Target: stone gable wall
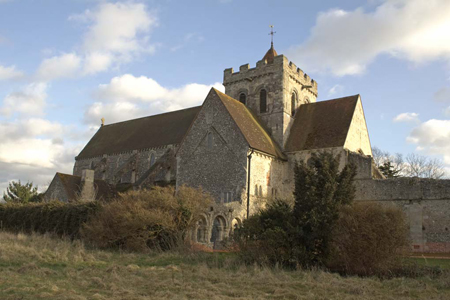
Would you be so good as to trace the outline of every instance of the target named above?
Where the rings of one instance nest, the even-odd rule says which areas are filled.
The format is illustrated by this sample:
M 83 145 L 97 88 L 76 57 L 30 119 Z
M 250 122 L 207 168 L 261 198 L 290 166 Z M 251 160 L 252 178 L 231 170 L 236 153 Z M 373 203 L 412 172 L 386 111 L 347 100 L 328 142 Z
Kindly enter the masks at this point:
M 231 193 L 232 203 L 240 206 L 246 189 L 247 161 L 248 145 L 239 129 L 221 101 L 215 93 L 210 93 L 190 130 L 187 134 L 177 154 L 177 187 L 185 184 L 192 187 L 202 187 L 212 195 L 217 203 L 225 202 L 225 193 Z M 211 147 L 209 147 L 208 136 L 211 136 Z
M 372 156 L 372 153 L 369 136 L 364 115 L 361 99 L 358 100 L 356 107 L 347 136 L 344 146 L 347 149 L 351 151 L 356 152 L 362 151 L 364 155 L 368 155 Z
M 66 203 L 70 201 L 67 194 L 63 184 L 59 178 L 58 176 L 55 176 L 52 181 L 44 195 L 44 201 L 48 202 L 49 201 L 54 200 L 58 200 Z

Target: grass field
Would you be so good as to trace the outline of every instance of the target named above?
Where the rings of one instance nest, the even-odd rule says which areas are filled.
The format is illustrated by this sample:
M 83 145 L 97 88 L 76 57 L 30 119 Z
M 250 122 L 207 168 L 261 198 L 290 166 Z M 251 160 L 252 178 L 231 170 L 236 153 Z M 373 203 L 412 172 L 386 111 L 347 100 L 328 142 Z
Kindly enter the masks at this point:
M 397 299 L 450 299 L 450 275 L 446 274 L 434 279 L 426 277 L 415 279 L 399 278 L 387 280 L 372 278 L 345 277 L 321 271 L 286 271 L 252 267 L 237 266 L 229 253 L 180 254 L 170 253 L 149 255 L 112 252 L 86 249 L 81 243 L 58 240 L 43 236 L 34 236 L 18 235 L 0 232 L 0 299 L 168 299 Z M 439 264 L 439 260 L 426 259 L 428 263 Z

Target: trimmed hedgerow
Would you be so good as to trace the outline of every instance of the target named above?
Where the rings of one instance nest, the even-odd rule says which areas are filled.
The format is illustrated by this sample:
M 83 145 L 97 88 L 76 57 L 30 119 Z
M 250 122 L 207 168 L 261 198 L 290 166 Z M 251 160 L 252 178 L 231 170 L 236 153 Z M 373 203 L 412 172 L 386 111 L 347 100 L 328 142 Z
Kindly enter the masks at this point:
M 43 234 L 50 233 L 60 236 L 66 236 L 72 238 L 78 238 L 81 227 L 88 219 L 98 211 L 101 205 L 99 202 L 77 203 L 65 203 L 57 201 L 46 203 L 12 204 L 0 204 L 0 229 L 12 232 L 19 232 L 30 233 L 34 232 Z

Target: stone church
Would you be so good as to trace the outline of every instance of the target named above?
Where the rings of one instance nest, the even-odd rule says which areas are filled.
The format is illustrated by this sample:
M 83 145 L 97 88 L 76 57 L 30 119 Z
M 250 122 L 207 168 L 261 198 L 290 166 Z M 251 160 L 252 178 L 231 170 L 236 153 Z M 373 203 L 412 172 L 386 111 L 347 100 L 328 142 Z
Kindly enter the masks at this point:
M 358 167 L 356 183 L 358 201 L 384 201 L 401 206 L 409 217 L 413 251 L 450 252 L 449 220 L 450 212 L 450 180 L 431 180 L 412 178 L 386 179 L 373 164 L 371 146 L 360 95 L 356 95 L 324 101 L 316 101 L 318 94 L 318 84 L 292 62 L 283 55 L 278 55 L 272 45 L 255 67 L 245 64 L 236 71 L 231 68 L 225 70 L 223 81 L 225 93 L 212 88 L 201 106 L 107 125 L 103 124 L 76 158 L 72 175 L 57 173 L 46 194 L 46 199 L 60 199 L 64 201 L 74 201 L 78 197 L 89 195 L 97 199 L 110 199 L 118 193 L 130 189 L 149 188 L 154 185 L 167 185 L 201 187 L 214 197 L 215 203 L 202 217 L 193 235 L 193 239 L 200 243 L 211 245 L 227 237 L 248 215 L 253 213 L 271 198 L 290 198 L 293 192 L 294 165 L 299 160 L 308 160 L 312 152 L 326 150 L 340 156 L 341 166 L 353 161 Z

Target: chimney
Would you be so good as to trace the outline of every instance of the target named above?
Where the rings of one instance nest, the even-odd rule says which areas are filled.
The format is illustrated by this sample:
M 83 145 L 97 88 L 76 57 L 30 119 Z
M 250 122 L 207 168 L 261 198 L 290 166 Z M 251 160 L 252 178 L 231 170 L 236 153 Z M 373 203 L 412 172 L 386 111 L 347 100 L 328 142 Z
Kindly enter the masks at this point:
M 94 177 L 94 170 L 88 169 L 83 169 L 85 170 L 82 170 L 81 183 L 81 187 L 80 199 L 78 200 L 85 201 L 94 201 L 95 199 Z

